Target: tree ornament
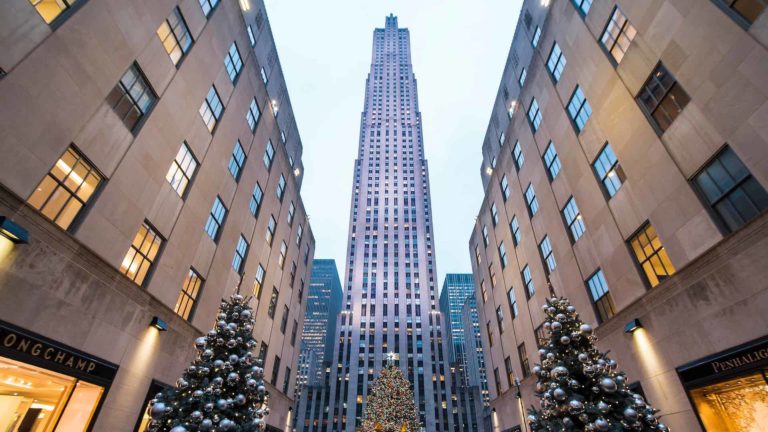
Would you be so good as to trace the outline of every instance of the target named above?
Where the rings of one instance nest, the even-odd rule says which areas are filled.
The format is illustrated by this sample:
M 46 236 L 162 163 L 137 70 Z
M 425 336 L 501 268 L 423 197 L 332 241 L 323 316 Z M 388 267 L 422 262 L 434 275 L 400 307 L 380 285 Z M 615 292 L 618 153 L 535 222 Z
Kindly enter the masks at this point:
M 187 432 L 187 429 L 180 425 L 178 426 L 176 426 L 171 429 L 170 428 L 170 432 Z
M 413 393 L 410 384 L 403 374 L 401 370 L 391 362 L 381 370 L 379 377 L 370 384 L 366 408 L 360 430 L 367 432 L 417 432 L 421 430 L 419 415 L 415 405 Z
M 608 393 L 612 393 L 616 391 L 617 389 L 617 383 L 612 379 L 608 377 L 606 377 L 601 379 L 600 384 L 600 388 L 601 386 L 602 390 Z

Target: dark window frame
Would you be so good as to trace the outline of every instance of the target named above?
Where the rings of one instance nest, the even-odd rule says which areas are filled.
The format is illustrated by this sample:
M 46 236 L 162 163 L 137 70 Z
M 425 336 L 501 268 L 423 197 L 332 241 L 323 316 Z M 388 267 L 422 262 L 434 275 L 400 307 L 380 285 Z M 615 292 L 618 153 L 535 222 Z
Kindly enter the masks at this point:
M 691 101 L 690 97 L 674 75 L 673 75 L 660 60 L 654 67 L 635 97 L 635 101 L 657 135 L 662 136 L 671 126 L 687 105 Z M 669 96 L 679 109 L 673 119 L 662 106 Z M 662 109 L 668 120 L 668 124 L 665 128 L 657 121 L 653 114 Z M 656 83 L 663 90 L 663 94 L 657 99 L 649 88 L 652 83 Z M 656 103 L 651 110 L 641 99 L 644 94 L 650 94 Z M 667 87 L 664 86 L 658 76 L 662 71 L 674 81 Z M 681 107 L 676 98 L 678 96 L 685 96 L 685 100 Z M 673 90 L 679 89 L 681 93 L 677 94 L 673 94 Z

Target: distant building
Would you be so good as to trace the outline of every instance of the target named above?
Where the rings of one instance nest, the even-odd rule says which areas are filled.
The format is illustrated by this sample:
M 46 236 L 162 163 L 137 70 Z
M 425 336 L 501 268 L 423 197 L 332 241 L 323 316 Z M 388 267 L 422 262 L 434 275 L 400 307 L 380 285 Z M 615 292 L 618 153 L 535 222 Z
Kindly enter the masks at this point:
M 315 259 L 309 284 L 299 360 L 297 366 L 297 373 L 296 396 L 304 385 L 317 385 L 322 378 L 323 365 L 325 361 L 331 357 L 333 352 L 337 317 L 341 309 L 342 297 L 341 285 L 335 260 L 331 259 Z
M 0 0 L 0 165 L 0 341 L 0 430 L 69 430 L 122 431 L 141 430 L 148 423 L 147 403 L 162 387 L 173 385 L 195 356 L 193 341 L 213 326 L 221 299 L 237 291 L 250 298 L 256 323 L 253 332 L 264 367 L 271 412 L 266 421 L 271 430 L 285 430 L 289 423 L 304 308 L 303 294 L 312 263 L 314 241 L 300 193 L 303 176 L 302 144 L 263 0 L 249 0 L 247 11 L 236 1 L 61 1 Z M 26 244 L 12 234 L 27 231 Z
M 484 431 L 482 420 L 484 406 L 487 406 L 488 391 L 483 368 L 483 380 L 480 379 L 480 365 L 484 364 L 482 349 L 479 345 L 479 324 L 476 308 L 474 282 L 472 274 L 456 274 L 450 273 L 446 275 L 440 295 L 440 307 L 446 319 L 451 349 L 452 395 L 455 406 L 455 430 L 463 431 Z M 469 365 L 475 368 L 473 378 L 470 385 Z M 474 310 L 466 311 L 471 305 L 475 305 Z
M 538 405 L 532 368 L 539 360 L 538 349 L 548 338 L 541 307 L 549 296 L 567 296 L 583 319 L 594 326 L 600 348 L 616 359 L 637 392 L 643 392 L 672 431 L 764 430 L 758 411 L 765 413 L 764 397 L 743 396 L 768 393 L 763 374 L 767 363 L 768 329 L 765 316 L 768 309 L 768 110 L 768 15 L 765 0 L 656 1 L 524 0 L 482 144 L 481 174 L 484 196 L 469 243 L 476 286 L 483 349 L 490 377 L 491 420 L 495 431 L 525 429 L 525 408 Z

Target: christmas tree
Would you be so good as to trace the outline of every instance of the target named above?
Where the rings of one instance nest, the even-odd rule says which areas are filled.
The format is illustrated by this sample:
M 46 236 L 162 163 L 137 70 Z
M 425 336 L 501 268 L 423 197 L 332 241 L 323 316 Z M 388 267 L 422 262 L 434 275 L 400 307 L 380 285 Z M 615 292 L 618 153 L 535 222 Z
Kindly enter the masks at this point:
M 236 293 L 227 300 L 222 300 L 215 327 L 205 336 L 195 339 L 195 346 L 198 352 L 196 358 L 177 382 L 177 387 L 158 394 L 151 402 L 150 413 L 152 418 L 147 431 L 154 432 L 187 432 L 210 431 L 251 432 L 264 430 L 266 426 L 264 418 L 268 413 L 267 401 L 268 395 L 264 385 L 261 361 L 254 358 L 251 352 L 257 344 L 252 335 L 254 321 L 248 300 Z
M 528 418 L 532 431 L 666 431 L 670 430 L 654 416 L 657 411 L 646 402 L 642 396 L 629 390 L 626 375 L 617 369 L 617 363 L 595 347 L 596 337 L 591 326 L 580 321 L 574 307 L 564 298 L 552 298 L 542 307 L 547 317 L 543 328 L 550 333 L 550 341 L 539 350 L 541 364 L 537 364 L 533 370 L 538 377 L 536 393 L 540 400 L 541 410 L 530 408 Z
M 413 394 L 410 383 L 404 376 L 401 370 L 393 364 L 391 356 L 389 364 L 383 368 L 380 375 L 371 385 L 369 389 L 365 413 L 361 428 L 362 432 L 415 432 L 420 431 L 419 415 L 416 409 Z

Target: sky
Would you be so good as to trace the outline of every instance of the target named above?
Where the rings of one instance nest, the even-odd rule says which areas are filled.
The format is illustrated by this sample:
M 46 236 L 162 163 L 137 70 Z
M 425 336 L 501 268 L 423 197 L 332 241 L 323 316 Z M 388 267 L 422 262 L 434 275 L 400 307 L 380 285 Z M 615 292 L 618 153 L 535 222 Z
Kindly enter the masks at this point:
M 471 273 L 471 264 L 468 243 L 483 196 L 480 174 L 482 144 L 521 6 L 523 0 L 264 0 L 274 36 L 303 146 L 304 179 L 301 193 L 316 242 L 315 258 L 334 258 L 340 274 L 344 278 L 354 161 L 358 146 L 360 118 L 364 103 L 365 81 L 370 68 L 373 29 L 384 27 L 385 17 L 391 13 L 398 16 L 398 26 L 410 28 L 413 69 L 418 83 L 419 108 L 422 112 L 425 154 L 430 171 L 436 263 L 440 290 L 446 273 Z

